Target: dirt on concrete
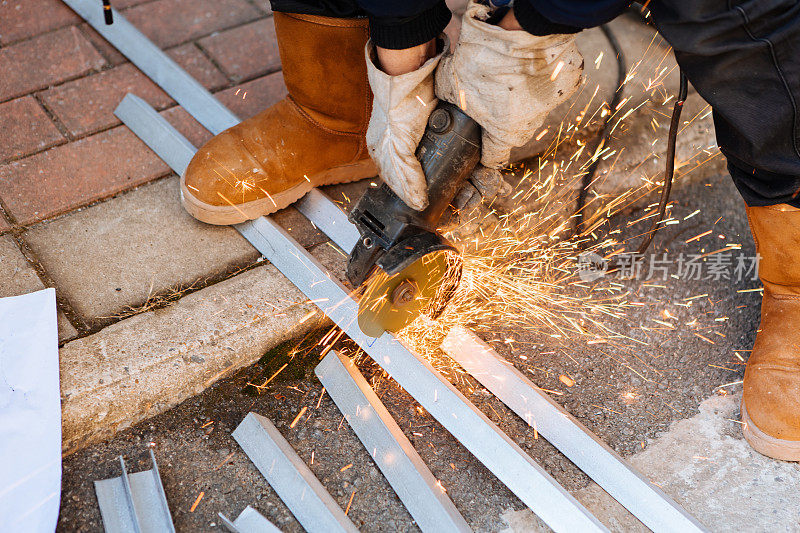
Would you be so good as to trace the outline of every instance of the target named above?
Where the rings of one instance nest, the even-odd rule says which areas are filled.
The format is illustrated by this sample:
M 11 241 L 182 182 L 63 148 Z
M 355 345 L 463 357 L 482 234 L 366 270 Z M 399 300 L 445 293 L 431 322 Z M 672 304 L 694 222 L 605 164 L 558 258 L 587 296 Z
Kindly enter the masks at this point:
M 773 460 L 754 451 L 742 437 L 742 426 L 738 422 L 741 393 L 723 395 L 716 395 L 702 402 L 699 413 L 691 418 L 674 422 L 667 433 L 650 442 L 647 449 L 631 457 L 631 463 L 677 500 L 682 506 L 711 531 L 794 531 L 800 523 L 800 508 L 795 504 L 800 488 L 800 464 Z M 613 531 L 638 532 L 650 531 L 598 485 L 593 484 L 576 492 L 575 497 Z M 502 516 L 510 526 L 501 533 L 542 532 L 541 522 L 533 513 L 526 509 L 521 511 L 509 511 Z

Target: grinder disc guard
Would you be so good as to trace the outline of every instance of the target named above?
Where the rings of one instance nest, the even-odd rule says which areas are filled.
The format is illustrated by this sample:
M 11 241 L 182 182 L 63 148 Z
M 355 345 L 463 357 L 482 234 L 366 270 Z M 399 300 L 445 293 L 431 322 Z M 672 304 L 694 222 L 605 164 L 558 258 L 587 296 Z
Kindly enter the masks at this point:
M 385 331 L 397 332 L 410 323 L 421 314 L 426 314 L 434 318 L 441 313 L 457 288 L 461 274 L 461 256 L 452 249 L 439 249 L 404 262 L 404 266 L 396 273 L 390 274 L 380 267 L 375 268 L 364 286 L 364 291 L 359 303 L 358 323 L 362 331 L 369 336 L 378 337 Z
M 480 159 L 481 127 L 455 105 L 441 100 L 431 115 L 416 154 L 427 183 L 428 206 L 420 212 L 412 208 L 396 195 L 386 183 L 368 188 L 350 212 L 348 218 L 358 229 L 360 237 L 349 254 L 347 276 L 354 287 L 358 287 L 362 294 L 359 304 L 358 324 L 366 335 L 377 337 L 387 330 L 395 332 L 406 326 L 422 313 L 437 316 L 455 292 L 461 275 L 461 258 L 457 251 L 437 230 L 442 216 Z

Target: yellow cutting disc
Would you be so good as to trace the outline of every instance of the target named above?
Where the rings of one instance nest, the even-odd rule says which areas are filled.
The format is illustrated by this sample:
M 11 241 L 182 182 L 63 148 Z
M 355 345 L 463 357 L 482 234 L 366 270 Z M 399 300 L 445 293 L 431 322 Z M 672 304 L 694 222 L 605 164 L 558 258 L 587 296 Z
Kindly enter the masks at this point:
M 440 250 L 426 254 L 398 273 L 389 275 L 377 266 L 365 284 L 364 292 L 359 302 L 358 324 L 363 332 L 372 337 L 379 337 L 385 331 L 397 332 L 423 313 L 438 314 L 452 295 L 460 278 L 460 256 L 451 250 Z

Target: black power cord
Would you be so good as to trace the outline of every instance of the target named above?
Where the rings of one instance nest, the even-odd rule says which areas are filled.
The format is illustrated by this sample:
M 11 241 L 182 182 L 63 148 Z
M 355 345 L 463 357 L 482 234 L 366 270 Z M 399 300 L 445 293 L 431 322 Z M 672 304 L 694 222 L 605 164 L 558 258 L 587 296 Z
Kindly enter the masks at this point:
M 104 15 L 105 25 L 109 25 L 113 24 L 113 14 L 110 3 L 110 0 L 102 0 L 103 11 Z
M 668 142 L 666 156 L 666 165 L 657 214 L 633 256 L 643 256 L 655 237 L 656 232 L 660 229 L 660 225 L 664 220 L 674 177 L 674 167 L 677 136 L 682 108 L 688 93 L 688 80 L 683 71 L 680 71 L 679 94 L 673 108 L 668 136 Z M 618 260 L 613 259 L 608 262 L 606 272 L 611 273 L 624 271 L 627 266 Z
M 680 84 L 678 97 L 673 107 L 668 137 L 668 141 L 666 157 L 666 166 L 658 210 L 658 215 L 654 218 L 650 229 L 640 245 L 636 253 L 640 255 L 646 251 L 664 219 L 674 177 L 674 170 L 677 135 L 682 109 L 688 93 L 688 80 L 684 72 L 680 69 Z
M 635 254 L 643 255 L 652 242 L 661 224 L 664 220 L 674 178 L 674 170 L 677 136 L 682 109 L 688 93 L 688 80 L 684 72 L 680 69 L 679 93 L 673 108 L 668 136 L 668 140 L 666 156 L 666 165 L 657 214 L 639 246 Z M 610 130 L 608 126 L 613 115 L 622 98 L 627 68 L 625 58 L 621 47 L 611 29 L 606 25 L 602 25 L 601 29 L 616 53 L 618 71 L 617 86 L 610 106 L 611 108 L 602 125 L 600 134 L 592 152 L 593 154 L 608 141 Z M 586 230 L 583 212 L 586 206 L 589 189 L 599 167 L 601 160 L 598 156 L 591 164 L 582 180 L 582 186 L 578 196 L 576 234 L 580 235 Z M 621 266 L 612 260 L 609 264 L 609 272 L 618 271 Z

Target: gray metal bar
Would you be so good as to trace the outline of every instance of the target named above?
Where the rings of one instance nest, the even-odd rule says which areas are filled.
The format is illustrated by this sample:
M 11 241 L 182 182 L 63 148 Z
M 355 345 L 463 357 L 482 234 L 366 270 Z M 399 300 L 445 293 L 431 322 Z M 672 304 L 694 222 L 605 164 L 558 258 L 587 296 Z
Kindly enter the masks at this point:
M 172 528 L 172 531 L 174 531 L 173 521 L 167 501 L 166 496 L 161 480 L 159 470 L 154 453 L 152 448 L 149 449 L 150 455 L 153 467 L 152 470 L 152 476 L 154 479 L 158 502 L 161 508 L 161 512 L 166 518 Z
M 605 527 L 489 419 L 424 360 L 387 332 L 377 339 L 366 336 L 357 325 L 357 303 L 349 297 L 347 289 L 330 275 L 325 268 L 278 225 L 269 218 L 264 217 L 235 226 L 255 247 L 358 344 L 413 397 L 530 508 L 555 531 L 606 531 Z M 182 144 L 175 142 L 156 147 L 157 155 L 163 149 L 179 149 Z M 157 119 L 171 127 L 159 114 Z
M 678 531 L 685 532 L 705 530 L 701 523 L 633 467 L 574 417 L 471 331 L 462 327 L 455 327 L 450 331 L 441 348 L 484 386 L 543 436 L 649 528 L 656 532 Z
M 228 517 L 222 512 L 218 512 L 218 516 L 222 523 L 221 525 L 228 531 L 231 533 L 243 533 L 236 526 L 235 522 Z
M 114 9 L 113 14 L 114 24 L 105 25 L 102 7 L 98 0 L 62 0 L 152 80 L 189 112 L 194 118 L 215 135 L 241 121 L 224 106 L 208 91 L 120 14 Z
M 217 513 L 226 529 L 232 533 L 281 533 L 279 529 L 255 509 L 248 505 L 240 514 L 235 521 L 231 521 L 227 516 L 222 513 Z
M 358 532 L 358 530 L 291 446 L 268 419 L 251 412 L 245 418 L 233 432 L 234 438 L 304 528 L 311 533 L 348 532 Z
M 348 219 L 346 213 L 341 209 L 326 195 L 317 189 L 312 189 L 302 199 L 295 203 L 294 207 L 332 240 L 342 250 L 349 253 L 353 248 L 360 237 L 358 230 Z
M 195 150 L 194 146 L 182 135 L 176 131 L 165 121 L 160 120 L 160 116 L 152 107 L 139 97 L 132 94 L 127 94 L 116 108 L 114 114 L 128 126 L 143 142 L 160 156 L 177 174 L 182 175 L 188 165 Z M 169 147 L 176 146 L 168 149 L 161 148 L 165 145 Z
M 134 502 L 133 493 L 129 476 L 127 472 L 127 468 L 122 455 L 120 455 L 119 460 L 121 468 L 121 483 L 123 490 L 126 504 L 124 508 L 120 507 L 120 511 L 126 511 L 130 512 L 131 521 L 134 533 L 141 533 L 141 527 L 136 510 L 136 506 Z
M 107 533 L 126 533 L 131 532 L 140 533 L 140 530 L 130 491 L 124 459 L 120 455 L 119 459 L 122 472 L 122 476 L 105 480 L 94 481 L 95 488 L 104 528 Z
M 471 531 L 470 527 L 438 484 L 436 479 L 373 390 L 351 360 L 332 350 L 315 369 L 315 373 L 360 440 L 423 532 L 435 533 L 452 531 L 461 532 Z
M 174 533 L 174 528 L 153 452 L 149 450 L 153 466 L 151 470 L 128 474 L 123 457 L 119 457 L 122 473 L 121 477 L 95 481 L 95 488 L 104 528 L 107 533 L 161 533 L 165 532 Z

